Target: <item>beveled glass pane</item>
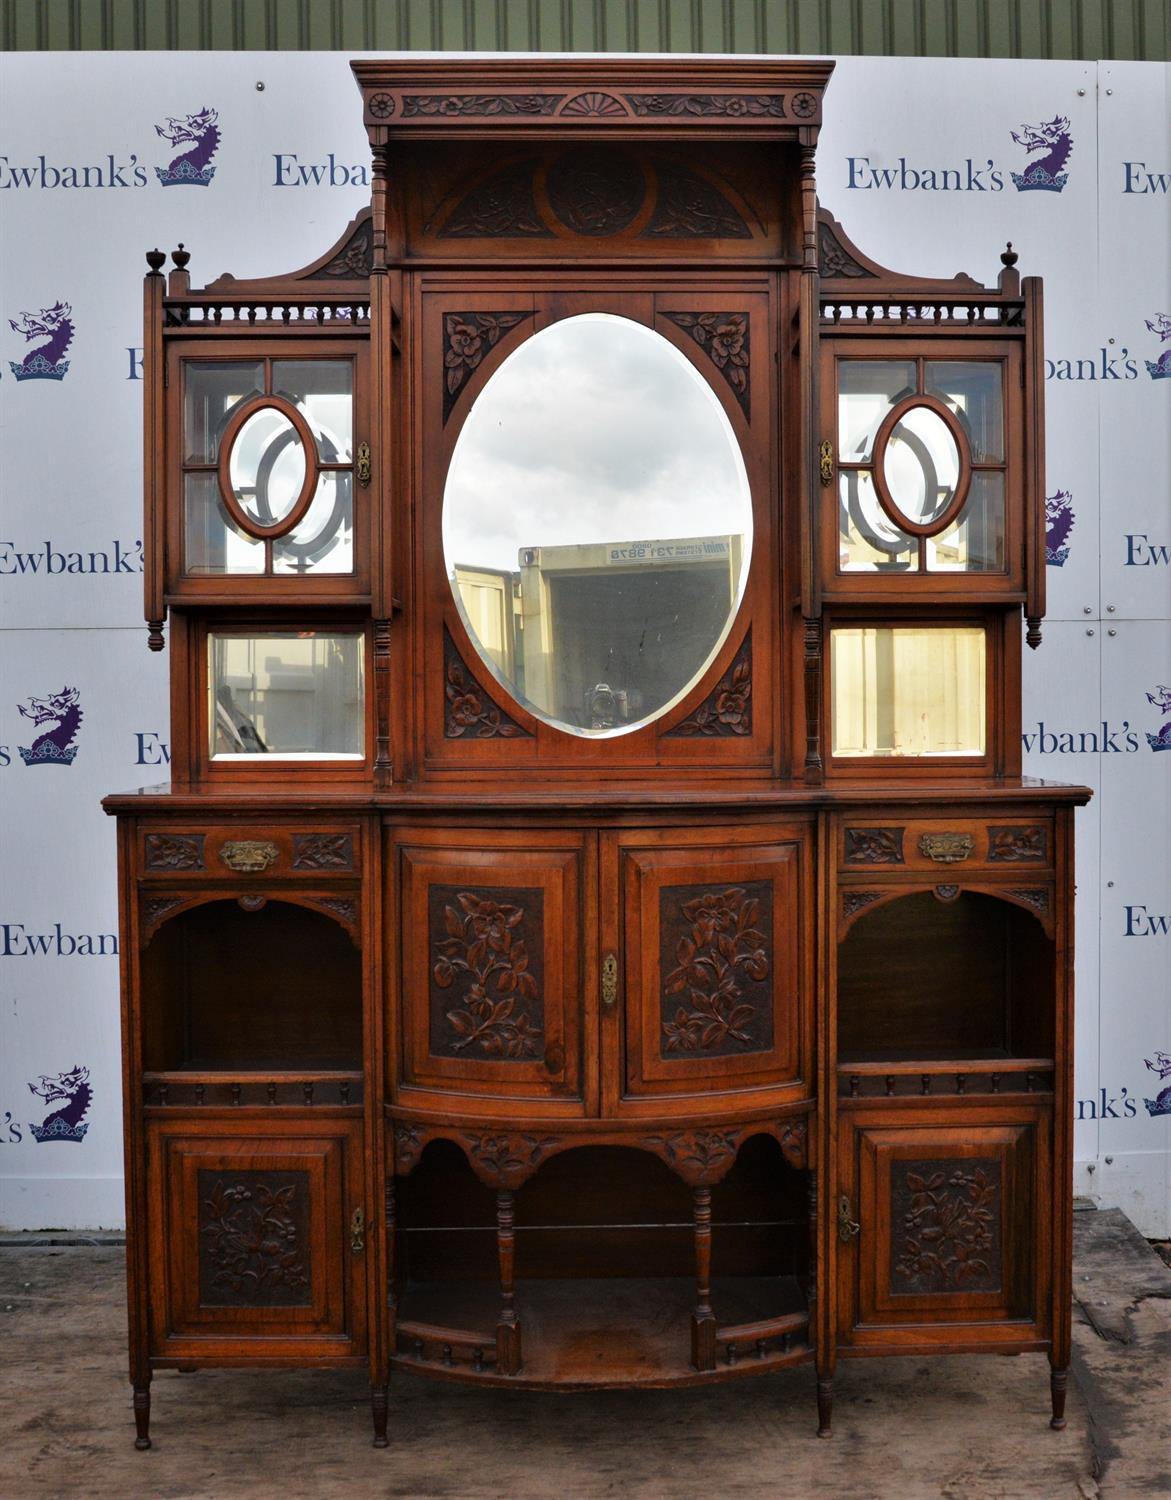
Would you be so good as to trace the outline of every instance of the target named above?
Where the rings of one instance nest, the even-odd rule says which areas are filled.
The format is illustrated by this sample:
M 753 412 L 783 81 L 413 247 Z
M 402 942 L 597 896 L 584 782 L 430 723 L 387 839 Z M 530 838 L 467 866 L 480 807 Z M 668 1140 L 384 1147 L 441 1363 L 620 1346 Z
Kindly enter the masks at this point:
M 264 543 L 243 532 L 230 517 L 221 497 L 216 472 L 187 473 L 184 478 L 184 573 L 188 575 L 256 575 L 264 572 Z
M 1004 476 L 1001 472 L 974 471 L 967 498 L 957 519 L 942 532 L 924 540 L 928 570 L 934 572 L 1005 572 L 1005 531 Z
M 890 496 L 901 513 L 907 520 L 919 525 L 928 525 L 942 514 L 953 499 L 960 475 L 960 455 L 954 436 L 941 416 L 931 408 L 917 406 L 909 408 L 895 425 L 882 454 L 883 473 Z
M 261 407 L 243 422 L 232 445 L 229 463 L 229 477 L 234 495 L 246 514 L 260 525 L 273 526 L 283 520 L 295 506 L 304 482 L 306 456 L 296 429 L 284 413 L 272 407 Z
M 836 757 L 915 756 L 979 756 L 985 752 L 985 631 L 979 627 L 955 626 L 836 627 L 831 629 L 830 650 L 832 716 L 832 754 Z
M 863 462 L 870 459 L 875 436 L 884 418 L 898 401 L 913 393 L 916 388 L 916 371 L 913 361 L 840 361 L 838 365 L 839 391 L 838 457 L 841 462 Z
M 364 752 L 364 639 L 359 633 L 304 632 L 258 634 L 212 633 L 208 636 L 209 752 L 217 761 L 267 758 L 326 760 L 362 759 Z
M 243 402 L 263 391 L 264 366 L 262 362 L 184 361 L 184 450 L 186 463 L 213 463 L 217 461 L 220 439 L 230 417 Z
M 317 441 L 319 460 L 325 463 L 348 463 L 352 461 L 353 398 L 352 391 L 353 375 L 351 361 L 319 360 L 277 360 L 272 365 L 272 393 L 282 396 L 302 411 Z
M 352 573 L 354 569 L 353 537 L 352 478 L 348 471 L 327 471 L 320 474 L 314 497 L 304 517 L 287 535 L 273 541 L 273 569 L 275 573 L 332 574 Z
M 449 578 L 463 621 L 489 669 L 538 716 L 568 732 L 596 737 L 630 732 L 668 710 L 703 674 L 726 638 L 743 592 L 751 543 L 751 496 L 740 448 L 720 401 L 689 360 L 660 335 L 626 318 L 592 313 L 560 321 L 524 342 L 494 373 L 469 414 L 455 448 L 444 493 L 443 542 Z
M 1002 462 L 1004 457 L 1003 367 L 999 361 L 936 361 L 925 364 L 925 390 L 944 401 L 956 414 L 967 435 L 974 463 Z
M 839 570 L 845 572 L 905 572 L 917 567 L 917 540 L 894 525 L 879 502 L 870 471 L 864 470 L 845 470 L 839 472 Z

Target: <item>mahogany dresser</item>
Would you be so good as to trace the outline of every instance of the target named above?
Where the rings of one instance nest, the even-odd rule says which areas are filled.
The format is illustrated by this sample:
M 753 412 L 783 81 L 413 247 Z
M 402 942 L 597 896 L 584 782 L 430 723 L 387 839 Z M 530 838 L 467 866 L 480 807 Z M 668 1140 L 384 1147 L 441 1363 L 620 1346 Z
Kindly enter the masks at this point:
M 1073 813 L 1088 791 L 1021 778 L 1021 646 L 1038 646 L 1045 591 L 1041 290 L 1006 250 L 994 284 L 899 275 L 871 261 L 815 201 L 814 155 L 832 64 L 808 60 L 524 59 L 355 62 L 374 165 L 372 203 L 312 265 L 275 278 L 192 286 L 187 251 L 149 253 L 145 290 L 146 612 L 151 650 L 171 650 L 172 783 L 106 799 L 120 834 L 131 1377 L 139 1448 L 148 1447 L 151 1372 L 222 1365 L 368 1371 L 376 1445 L 386 1444 L 391 1374 L 540 1389 L 689 1385 L 812 1365 L 822 1435 L 829 1435 L 836 1360 L 881 1354 L 1045 1351 L 1052 1366 L 1053 1426 L 1061 1426 L 1070 1332 Z

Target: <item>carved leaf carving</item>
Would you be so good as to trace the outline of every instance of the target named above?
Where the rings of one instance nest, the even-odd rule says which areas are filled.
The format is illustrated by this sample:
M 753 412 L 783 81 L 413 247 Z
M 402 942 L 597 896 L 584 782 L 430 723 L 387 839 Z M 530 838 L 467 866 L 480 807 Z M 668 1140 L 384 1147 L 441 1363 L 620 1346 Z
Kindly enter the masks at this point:
M 310 1269 L 307 1257 L 308 1173 L 300 1171 L 266 1173 L 242 1171 L 225 1175 L 215 1171 L 199 1171 L 200 1301 L 205 1305 L 252 1306 L 303 1306 L 310 1302 Z
M 845 828 L 845 862 L 852 863 L 878 864 L 885 863 L 900 864 L 904 862 L 903 851 L 903 840 L 904 828 Z
M 552 231 L 541 220 L 534 197 L 533 180 L 536 164 L 533 159 L 509 165 L 472 189 L 459 203 L 439 231 L 439 238 L 521 238 L 552 237 Z
M 491 701 L 486 693 L 474 679 L 470 679 L 465 666 L 446 628 L 444 634 L 445 701 L 444 710 L 444 734 L 447 739 L 465 738 L 487 739 L 496 738 L 532 738 L 531 734 Z
M 490 313 L 446 313 L 443 320 L 443 348 L 445 375 L 443 419 L 446 423 L 462 389 L 488 353 L 499 341 L 501 336 L 533 314 L 527 311 Z
M 1000 1236 L 1001 1200 L 1001 1163 L 995 1159 L 960 1162 L 945 1160 L 923 1161 L 897 1160 L 891 1164 L 891 1287 L 893 1292 L 924 1293 L 947 1291 L 995 1291 L 1001 1288 Z
M 145 869 L 169 871 L 196 870 L 205 868 L 203 855 L 204 835 L 179 835 L 147 834 L 144 843 Z
M 348 870 L 353 869 L 353 844 L 351 834 L 300 834 L 293 837 L 293 869 L 313 871 L 333 869 Z
M 691 714 L 667 732 L 665 737 L 709 737 L 746 736 L 752 733 L 752 652 L 750 630 L 730 667 L 715 688 Z
M 543 892 L 539 889 L 460 890 L 454 887 L 431 886 L 429 916 L 432 995 L 431 1048 L 433 1054 L 457 1057 L 466 1053 L 498 1061 L 522 1061 L 543 1056 L 542 1028 L 541 957 Z
M 748 314 L 743 312 L 725 312 L 699 313 L 667 312 L 665 316 L 683 330 L 705 351 L 727 382 L 746 417 L 750 418 L 750 331 Z
M 703 1052 L 714 1057 L 767 1050 L 772 1041 L 771 988 L 766 984 L 771 970 L 772 936 L 772 886 L 767 880 L 738 887 L 710 890 L 693 887 L 666 887 L 660 892 L 661 994 L 661 1055 Z
M 656 165 L 658 194 L 653 214 L 641 237 L 650 238 L 751 238 L 751 231 L 741 215 L 715 186 L 697 174 L 661 160 Z

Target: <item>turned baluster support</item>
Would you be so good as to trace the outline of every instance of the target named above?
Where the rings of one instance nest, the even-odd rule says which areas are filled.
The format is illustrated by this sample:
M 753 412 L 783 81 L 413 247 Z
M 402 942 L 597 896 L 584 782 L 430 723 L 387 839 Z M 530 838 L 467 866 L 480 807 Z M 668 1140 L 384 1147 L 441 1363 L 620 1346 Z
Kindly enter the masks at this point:
M 514 1266 L 515 1252 L 514 1213 L 514 1194 L 510 1189 L 497 1192 L 497 1237 L 501 1298 L 501 1308 L 496 1330 L 497 1354 L 497 1367 L 504 1373 L 510 1375 L 518 1373 L 521 1367 L 521 1331 L 515 1308 Z
M 711 1293 L 711 1189 L 705 1185 L 693 1189 L 694 1234 L 696 1265 L 696 1305 L 692 1318 L 692 1366 L 699 1371 L 708 1371 L 716 1368 L 716 1341 L 717 1323 L 710 1303 Z

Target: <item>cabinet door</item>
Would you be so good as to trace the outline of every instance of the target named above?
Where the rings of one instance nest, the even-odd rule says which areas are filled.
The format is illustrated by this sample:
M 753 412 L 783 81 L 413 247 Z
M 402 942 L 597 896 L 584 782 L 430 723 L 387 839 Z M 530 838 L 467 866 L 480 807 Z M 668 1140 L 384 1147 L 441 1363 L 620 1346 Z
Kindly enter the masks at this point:
M 808 829 L 800 825 L 620 835 L 618 855 L 622 926 L 624 1101 L 658 1100 L 667 1095 L 703 1095 L 740 1089 L 788 1095 L 807 1093 L 812 950 L 811 851 Z
M 576 1115 L 583 1111 L 583 901 L 594 880 L 591 839 L 575 832 L 511 834 L 494 829 L 481 834 L 432 830 L 400 835 L 396 863 L 401 889 L 399 946 L 401 983 L 401 1076 L 403 1088 L 475 1097 L 478 1109 L 515 1112 L 515 1100 L 559 1101 Z
M 833 1207 L 838 1227 L 839 1328 L 842 1339 L 855 1345 L 913 1345 L 1026 1341 L 1044 1337 L 1049 1269 L 1049 1115 L 1045 1105 L 1032 1109 L 958 1111 L 869 1110 L 843 1113 L 840 1135 L 843 1153 L 839 1195 Z
M 152 1354 L 158 1358 L 209 1357 L 228 1363 L 285 1358 L 321 1362 L 361 1355 L 365 1348 L 365 1209 L 362 1192 L 362 1127 L 359 1121 L 308 1122 L 302 1118 L 271 1134 L 243 1134 L 229 1122 L 169 1122 L 151 1127 L 148 1145 L 154 1269 L 152 1276 Z

